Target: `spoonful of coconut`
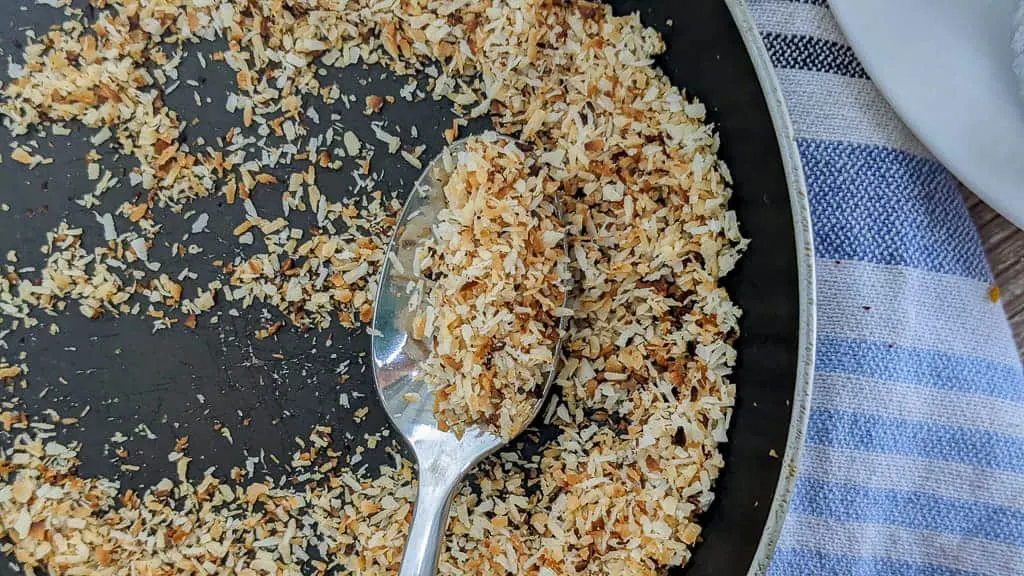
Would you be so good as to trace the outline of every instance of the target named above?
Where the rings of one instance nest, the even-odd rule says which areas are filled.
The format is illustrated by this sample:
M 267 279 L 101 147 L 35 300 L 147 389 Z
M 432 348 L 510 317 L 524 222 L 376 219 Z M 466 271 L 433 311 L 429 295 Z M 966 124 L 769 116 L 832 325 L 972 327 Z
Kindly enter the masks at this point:
M 405 205 L 382 269 L 375 307 L 372 346 L 376 384 L 385 409 L 414 454 L 419 470 L 418 497 L 400 572 L 401 576 L 430 576 L 436 573 L 450 504 L 462 478 L 473 466 L 520 434 L 538 415 L 554 379 L 567 318 L 573 314 L 566 306 L 570 277 L 560 201 L 562 182 L 531 146 L 493 132 L 454 142 L 427 166 Z

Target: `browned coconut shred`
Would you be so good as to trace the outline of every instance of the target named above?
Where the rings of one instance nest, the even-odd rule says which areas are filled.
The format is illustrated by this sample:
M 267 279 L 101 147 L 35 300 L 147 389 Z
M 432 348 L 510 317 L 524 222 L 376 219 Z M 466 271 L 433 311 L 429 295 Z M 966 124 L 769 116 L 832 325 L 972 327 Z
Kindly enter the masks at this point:
M 564 306 L 569 282 L 564 229 L 559 219 L 558 206 L 562 183 L 552 178 L 533 153 L 524 152 L 511 140 L 486 136 L 469 139 L 454 160 L 456 166 L 443 188 L 445 203 L 430 234 L 416 249 L 413 272 L 432 279 L 413 325 L 413 337 L 431 342 L 431 352 L 423 366 L 424 378 L 435 392 L 435 411 L 440 427 L 461 433 L 474 424 L 509 439 L 527 426 L 540 398 L 548 372 L 554 369 L 554 352 L 559 339 L 559 318 L 573 314 Z

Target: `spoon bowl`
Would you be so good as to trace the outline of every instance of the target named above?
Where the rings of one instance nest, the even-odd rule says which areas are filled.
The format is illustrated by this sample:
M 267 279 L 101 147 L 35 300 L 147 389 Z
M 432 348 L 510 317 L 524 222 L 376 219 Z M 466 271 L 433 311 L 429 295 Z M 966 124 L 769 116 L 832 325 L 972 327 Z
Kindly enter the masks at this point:
M 415 184 L 401 214 L 381 272 L 374 314 L 372 343 L 373 367 L 377 390 L 389 417 L 414 454 L 419 469 L 419 485 L 414 514 L 400 571 L 400 576 L 430 576 L 436 573 L 451 500 L 460 481 L 477 463 L 503 446 L 523 430 L 505 438 L 477 425 L 467 426 L 461 437 L 440 428 L 434 413 L 434 393 L 422 376 L 421 364 L 430 354 L 430 343 L 416 340 L 410 335 L 417 310 L 410 305 L 413 291 L 408 286 L 422 279 L 429 290 L 430 281 L 412 273 L 415 248 L 432 234 L 432 227 L 445 204 L 443 189 L 466 146 L 466 138 L 453 143 L 429 163 Z M 534 406 L 532 416 L 523 424 L 524 429 L 539 414 L 556 375 L 556 366 L 552 364 Z M 518 144 L 516 140 L 490 132 L 486 137 Z M 560 356 L 561 338 L 553 353 L 556 364 Z M 560 318 L 559 335 L 564 334 L 567 320 Z M 556 208 L 562 213 L 556 197 Z

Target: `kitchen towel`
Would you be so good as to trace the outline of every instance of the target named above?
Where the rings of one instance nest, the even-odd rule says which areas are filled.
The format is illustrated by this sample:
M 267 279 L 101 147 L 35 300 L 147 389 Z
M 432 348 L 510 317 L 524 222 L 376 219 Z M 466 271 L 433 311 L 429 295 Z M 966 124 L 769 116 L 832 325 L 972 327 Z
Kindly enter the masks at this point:
M 779 78 L 797 136 L 808 186 L 815 246 L 818 313 L 817 357 L 808 433 L 791 506 L 769 572 L 771 576 L 848 575 L 1024 575 L 1024 374 L 1002 307 L 989 296 L 993 281 L 977 234 L 960 195 L 959 184 L 907 130 L 877 90 L 842 35 L 824 0 L 752 0 L 749 4 Z

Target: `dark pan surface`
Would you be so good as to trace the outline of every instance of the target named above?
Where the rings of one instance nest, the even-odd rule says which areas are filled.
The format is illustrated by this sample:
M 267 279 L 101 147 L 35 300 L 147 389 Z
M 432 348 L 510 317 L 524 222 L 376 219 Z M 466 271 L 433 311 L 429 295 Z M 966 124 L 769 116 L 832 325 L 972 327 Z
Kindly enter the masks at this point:
M 643 22 L 660 30 L 669 47 L 658 65 L 680 86 L 709 105 L 709 120 L 716 124 L 723 144 L 720 153 L 731 169 L 736 184 L 731 206 L 737 211 L 743 234 L 752 240 L 748 251 L 726 283 L 730 293 L 744 312 L 737 348 L 739 361 L 732 380 L 737 383 L 737 403 L 730 429 L 730 441 L 723 450 L 727 465 L 717 484 L 716 501 L 704 520 L 703 542 L 696 550 L 690 565 L 677 573 L 693 576 L 744 574 L 750 566 L 763 531 L 778 479 L 790 423 L 790 411 L 797 374 L 800 314 L 796 244 L 789 191 L 772 120 L 748 52 L 724 1 L 647 2 L 632 0 L 613 3 L 619 11 L 639 11 Z
M 8 359 L 27 351 L 33 386 L 22 398 L 35 413 L 54 406 L 64 415 L 75 415 L 88 404 L 92 412 L 69 437 L 83 441 L 83 474 L 116 475 L 118 470 L 103 446 L 116 431 L 128 434 L 139 424 L 149 425 L 157 439 L 134 434 L 128 446 L 141 472 L 119 475 L 125 488 L 136 488 L 175 474 L 166 457 L 177 436 L 190 435 L 194 472 L 215 465 L 222 474 L 263 451 L 285 457 L 295 451 L 294 436 L 305 437 L 314 424 L 333 424 L 339 441 L 345 431 L 358 441 L 364 431 L 386 427 L 386 417 L 374 399 L 370 370 L 361 371 L 370 342 L 367 333 L 336 328 L 318 335 L 283 331 L 276 339 L 256 340 L 250 336 L 261 324 L 258 310 L 243 311 L 238 318 L 224 314 L 218 327 L 195 331 L 172 329 L 151 334 L 152 323 L 134 316 L 90 322 L 71 309 L 54 320 L 62 327 L 59 335 L 48 334 L 49 318 L 39 327 L 6 338 L 10 349 L 0 351 Z M 659 63 L 675 82 L 706 103 L 722 137 L 722 151 L 736 182 L 732 203 L 751 246 L 727 285 L 744 312 L 737 370 L 738 402 L 725 452 L 727 465 L 717 489 L 717 500 L 704 520 L 705 532 L 689 567 L 679 572 L 691 576 L 745 574 L 752 563 L 768 515 L 779 474 L 785 449 L 798 362 L 799 284 L 794 219 L 775 130 L 755 70 L 726 4 L 715 0 L 655 2 L 630 0 L 613 2 L 617 14 L 636 11 L 667 38 L 668 50 Z M 88 235 L 103 237 L 99 223 L 72 200 L 93 189 L 82 158 L 89 149 L 89 131 L 73 126 L 72 137 L 39 139 L 57 162 L 31 171 L 6 159 L 0 166 L 0 201 L 10 205 L 10 212 L 0 214 L 0 249 L 16 249 L 24 266 L 40 265 L 45 233 L 64 218 L 86 229 Z M 428 158 L 439 150 L 440 132 L 453 118 L 445 103 L 397 101 L 388 114 L 399 126 L 418 125 Z M 52 8 L 19 1 L 0 23 L 2 58 L 19 56 L 27 27 L 40 32 L 64 17 Z M 221 253 L 203 253 L 172 268 L 210 269 L 210 260 L 246 253 L 229 233 L 239 219 L 239 207 L 220 206 L 216 199 L 203 199 L 194 208 L 210 213 L 210 234 L 221 239 Z M 221 100 L 200 111 L 191 103 L 191 90 L 179 90 L 167 99 L 185 118 L 200 117 L 203 122 L 189 130 L 188 137 L 221 135 L 238 120 L 223 117 Z M 223 97 L 231 80 L 227 67 L 200 69 L 194 56 L 183 65 L 183 77 L 195 76 L 203 85 L 200 93 Z M 402 81 L 381 78 L 380 70 L 351 69 L 342 74 L 369 80 L 367 86 L 347 82 L 361 102 L 366 93 L 395 93 Z M 418 173 L 399 159 L 387 168 L 382 188 L 403 192 Z M 336 112 L 366 140 L 373 140 L 369 123 L 360 110 L 318 105 L 322 115 Z M 339 407 L 336 368 L 344 360 L 353 363 L 346 390 L 366 393 L 347 409 Z M 320 176 L 321 189 L 339 195 L 353 186 L 349 175 Z M 163 238 L 178 239 L 190 224 L 165 212 L 157 215 L 166 225 Z M 123 185 L 107 193 L 104 211 L 132 197 L 133 192 Z M 369 418 L 358 426 L 351 421 L 351 410 L 370 405 Z M 214 421 L 229 426 L 235 442 L 229 445 L 213 428 Z M 0 147 L 6 157 L 9 132 L 0 129 Z M 386 455 L 380 450 L 367 456 L 367 463 L 382 462 Z M 280 476 L 285 470 L 267 460 L 269 474 Z M 45 385 L 52 388 L 42 399 L 37 397 Z M 267 209 L 277 201 L 265 195 Z M 0 573 L 17 573 L 0 564 Z

